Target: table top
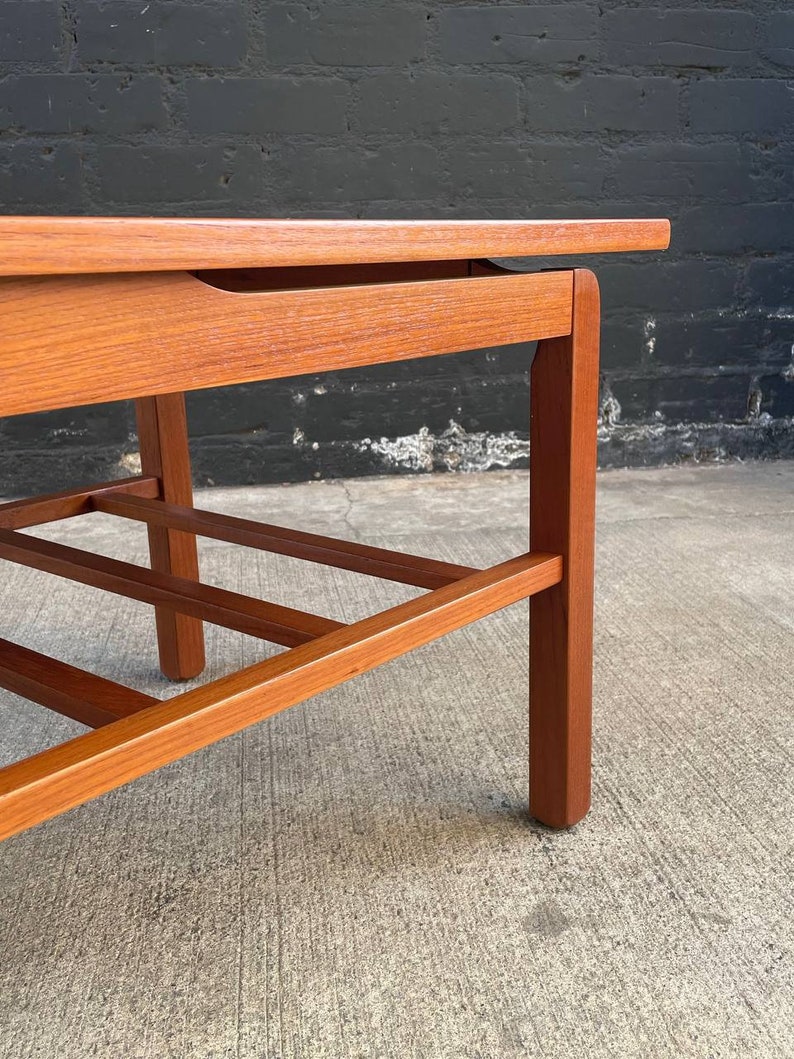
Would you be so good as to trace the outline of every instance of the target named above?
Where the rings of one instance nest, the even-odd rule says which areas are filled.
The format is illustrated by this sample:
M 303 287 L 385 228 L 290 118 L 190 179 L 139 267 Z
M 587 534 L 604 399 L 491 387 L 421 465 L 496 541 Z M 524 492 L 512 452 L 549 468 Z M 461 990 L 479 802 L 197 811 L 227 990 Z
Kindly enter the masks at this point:
M 389 262 L 560 255 L 666 249 L 671 233 L 668 219 L 534 220 L 310 220 L 189 218 L 0 216 L 0 276 L 115 272 L 135 272 Z

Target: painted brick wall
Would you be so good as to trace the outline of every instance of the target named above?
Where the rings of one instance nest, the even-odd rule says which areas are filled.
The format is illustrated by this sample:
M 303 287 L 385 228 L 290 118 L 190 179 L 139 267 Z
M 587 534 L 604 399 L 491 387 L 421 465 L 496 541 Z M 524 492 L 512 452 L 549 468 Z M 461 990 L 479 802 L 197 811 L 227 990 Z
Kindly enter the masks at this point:
M 670 215 L 674 244 L 668 254 L 596 260 L 604 295 L 602 465 L 741 456 L 794 454 L 794 306 L 794 146 L 794 12 L 781 0 L 706 0 L 673 5 L 610 0 L 528 4 L 456 0 L 281 3 L 262 0 L 0 0 L 0 209 L 12 213 L 175 214 L 348 217 L 517 217 Z M 190 408 L 196 475 L 200 482 L 255 482 L 353 474 L 521 465 L 526 460 L 528 347 L 514 346 L 359 371 L 191 395 Z M 11 419 L 0 423 L 4 451 L 0 487 L 5 492 L 54 487 L 136 466 L 130 407 L 102 406 Z

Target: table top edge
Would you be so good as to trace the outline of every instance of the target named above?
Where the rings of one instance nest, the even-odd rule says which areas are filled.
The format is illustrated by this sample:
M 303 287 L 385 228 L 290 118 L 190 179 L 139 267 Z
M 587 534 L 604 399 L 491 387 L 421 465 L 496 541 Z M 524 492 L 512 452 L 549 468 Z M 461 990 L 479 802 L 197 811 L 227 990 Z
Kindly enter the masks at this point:
M 664 218 L 523 220 L 363 220 L 45 216 L 0 216 L 0 276 L 266 267 L 502 257 L 523 257 L 662 250 L 670 244 L 670 221 Z

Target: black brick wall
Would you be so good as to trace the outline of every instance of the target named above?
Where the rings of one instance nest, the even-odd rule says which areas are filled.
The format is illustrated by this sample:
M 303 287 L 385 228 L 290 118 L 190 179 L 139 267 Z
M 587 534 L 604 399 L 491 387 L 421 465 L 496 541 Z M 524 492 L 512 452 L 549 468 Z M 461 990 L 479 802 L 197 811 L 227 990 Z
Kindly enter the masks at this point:
M 419 217 L 671 216 L 675 236 L 668 254 L 595 259 L 604 297 L 602 465 L 794 454 L 794 176 L 794 14 L 782 0 L 704 0 L 700 3 L 568 2 L 532 4 L 459 0 L 272 3 L 261 0 L 0 0 L 0 209 L 14 213 Z M 201 482 L 273 481 L 332 475 L 521 465 L 526 460 L 528 347 L 516 346 L 350 372 L 193 394 L 189 403 L 196 475 Z M 0 422 L 3 450 L 1 491 L 44 489 L 136 466 L 131 408 L 113 405 L 21 417 Z

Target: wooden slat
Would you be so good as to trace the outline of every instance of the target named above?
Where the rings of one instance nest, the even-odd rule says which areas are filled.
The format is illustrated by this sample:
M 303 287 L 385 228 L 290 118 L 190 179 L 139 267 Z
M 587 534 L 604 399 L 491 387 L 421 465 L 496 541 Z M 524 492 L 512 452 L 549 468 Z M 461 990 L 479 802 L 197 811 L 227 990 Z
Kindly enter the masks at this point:
M 0 557 L 17 563 L 154 605 L 164 605 L 201 619 L 286 646 L 294 646 L 343 627 L 341 623 L 172 575 L 148 570 L 138 566 L 12 531 L 0 530 Z
M 670 222 L 662 219 L 589 220 L 415 221 L 373 220 L 262 220 L 201 218 L 19 217 L 0 219 L 0 243 L 3 248 L 2 273 L 8 275 L 193 269 L 431 260 L 445 258 L 506 257 L 663 249 L 669 244 Z
M 98 728 L 158 703 L 157 699 L 6 640 L 0 638 L 0 685 L 8 690 L 93 728 Z
M 186 273 L 47 277 L 0 279 L 0 374 L 0 415 L 189 390 L 366 365 L 567 334 L 571 324 L 572 282 L 569 271 L 241 294 L 217 289 Z
M 222 738 L 492 612 L 560 582 L 562 575 L 562 559 L 555 555 L 527 553 L 324 636 L 319 639 L 215 681 L 6 768 L 0 771 L 0 840 Z
M 213 512 L 148 499 L 109 496 L 96 498 L 95 510 L 145 522 L 149 524 L 174 528 L 232 543 L 430 589 L 438 588 L 476 572 L 472 568 L 286 528 L 279 527 Z
M 8 502 L 0 505 L 0 528 L 15 530 L 43 524 L 88 513 L 94 509 L 91 502 L 94 496 L 130 495 L 151 499 L 159 496 L 159 483 L 157 477 L 145 476 L 136 476 L 109 482 L 67 490 L 52 494 Z

